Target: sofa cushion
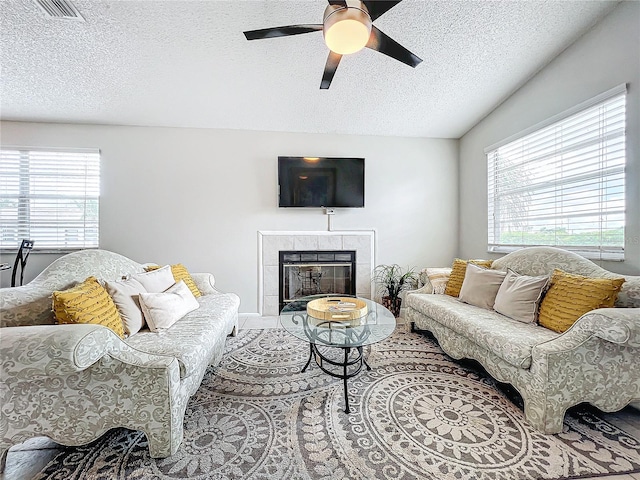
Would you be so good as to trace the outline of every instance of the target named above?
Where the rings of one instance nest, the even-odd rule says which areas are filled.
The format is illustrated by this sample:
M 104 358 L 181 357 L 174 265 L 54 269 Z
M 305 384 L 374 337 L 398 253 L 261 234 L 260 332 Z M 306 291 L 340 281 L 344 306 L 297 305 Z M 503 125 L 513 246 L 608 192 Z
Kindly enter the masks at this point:
M 202 294 L 195 283 L 191 275 L 183 264 L 178 263 L 170 266 L 171 271 L 175 282 L 179 282 L 182 279 L 189 289 L 196 298 L 200 297 Z M 148 266 L 144 268 L 147 271 L 153 271 L 161 268 L 158 266 Z
M 467 263 L 471 263 L 483 267 L 491 267 L 492 261 L 488 260 L 471 260 L 467 261 L 456 258 L 452 265 L 452 269 L 449 280 L 447 282 L 445 290 L 445 294 L 451 296 L 458 297 L 463 283 L 466 271 Z
M 536 345 L 556 338 L 559 334 L 534 324 L 525 324 L 508 318 L 493 311 L 481 309 L 464 303 L 455 298 L 448 296 L 425 294 L 410 294 L 407 298 L 408 305 L 423 314 L 435 319 L 440 323 L 495 354 L 510 364 L 520 368 L 530 368 L 532 348 Z
M 444 294 L 445 292 L 446 286 L 449 280 L 452 270 L 452 269 L 448 267 L 446 268 L 426 268 L 421 271 L 420 276 L 426 275 L 425 283 L 428 282 L 432 285 L 432 293 L 437 294 Z
M 539 322 L 542 326 L 561 333 L 569 329 L 583 314 L 598 308 L 612 308 L 625 279 L 593 278 L 567 273 L 556 268 L 551 278 L 551 285 L 540 306 L 539 317 Z
M 550 280 L 548 276 L 532 276 L 520 275 L 513 271 L 509 270 L 496 296 L 494 306 L 495 311 L 515 320 L 526 323 L 535 323 L 537 319 L 538 307 L 544 292 Z
M 175 282 L 170 266 L 166 264 L 166 266 L 150 271 L 140 273 L 136 273 L 130 276 L 143 285 L 147 292 L 156 293 L 163 292 L 172 286 Z
M 183 317 L 175 327 L 158 334 L 144 329 L 124 341 L 132 347 L 148 353 L 172 356 L 178 359 L 180 366 L 180 378 L 184 379 L 194 374 L 200 374 L 208 365 L 213 355 L 217 338 L 226 336 L 230 331 L 231 326 L 229 322 L 232 318 L 231 313 L 238 311 L 239 299 L 236 294 L 220 294 L 218 295 L 204 295 L 197 299 L 200 307 Z
M 170 328 L 179 320 L 183 318 L 186 314 L 199 308 L 199 304 L 183 280 L 181 280 L 165 291 L 160 293 L 140 293 L 139 298 L 141 307 L 150 330 L 154 332 L 160 332 Z
M 98 324 L 112 329 L 119 337 L 124 338 L 124 329 L 122 320 L 115 304 L 106 290 L 95 277 L 91 276 L 81 283 L 69 289 L 62 291 L 53 291 L 52 296 L 52 306 L 56 320 L 60 324 Z
M 494 305 L 496 296 L 506 275 L 506 272 L 495 270 L 489 270 L 468 262 L 464 280 L 460 290 L 459 299 L 464 302 L 482 308 L 492 310 Z
M 135 334 L 145 325 L 143 314 L 139 302 L 139 294 L 147 291 L 142 285 L 143 284 L 132 278 L 124 280 L 106 281 L 105 287 L 112 298 L 120 314 L 126 332 L 128 336 Z

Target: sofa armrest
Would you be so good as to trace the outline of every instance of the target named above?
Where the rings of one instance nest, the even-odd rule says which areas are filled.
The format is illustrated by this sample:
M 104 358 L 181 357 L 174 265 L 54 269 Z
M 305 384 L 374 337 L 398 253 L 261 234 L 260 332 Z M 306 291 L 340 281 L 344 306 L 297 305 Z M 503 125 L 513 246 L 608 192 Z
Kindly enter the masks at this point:
M 431 284 L 427 280 L 427 284 L 417 289 L 413 290 L 408 290 L 401 293 L 401 297 L 403 300 L 401 306 L 400 317 L 407 319 L 407 310 L 409 307 L 409 296 L 412 294 L 433 294 L 434 290 Z
M 433 294 L 434 292 L 433 286 L 427 281 L 427 283 L 421 287 L 417 289 L 413 290 L 408 290 L 405 292 L 405 296 L 407 296 L 411 294 Z
M 617 344 L 640 348 L 640 308 L 602 308 L 589 312 L 581 317 L 577 328 L 592 332 L 599 338 Z
M 612 343 L 636 348 L 640 348 L 640 308 L 600 308 L 587 313 L 578 319 L 571 328 L 556 338 L 533 347 L 533 357 L 548 354 L 572 350 L 580 346 L 590 338 L 595 337 Z
M 192 273 L 191 275 L 197 287 L 203 295 L 214 294 L 218 294 L 223 293 L 215 288 L 215 278 L 213 274 L 207 273 Z
M 68 375 L 87 369 L 106 355 L 124 363 L 151 368 L 166 368 L 177 361 L 174 357 L 150 354 L 136 350 L 128 345 L 109 329 L 99 325 L 83 324 L 81 325 L 59 325 L 8 327 L 0 329 L 1 342 L 0 340 L 1 375 L 2 381 L 11 377 L 27 380 L 42 377 L 56 377 Z

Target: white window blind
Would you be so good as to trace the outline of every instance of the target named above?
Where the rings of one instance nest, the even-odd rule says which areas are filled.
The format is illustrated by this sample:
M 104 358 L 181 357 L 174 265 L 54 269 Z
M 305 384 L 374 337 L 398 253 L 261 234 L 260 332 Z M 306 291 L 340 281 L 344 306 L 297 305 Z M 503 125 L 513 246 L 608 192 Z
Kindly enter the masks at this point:
M 508 252 L 524 246 L 555 246 L 575 251 L 588 258 L 611 260 L 624 260 L 625 196 L 625 110 L 626 88 L 622 87 L 604 94 L 558 119 L 503 145 L 487 149 L 488 171 L 488 248 L 490 252 Z
M 0 250 L 17 250 L 22 239 L 34 240 L 34 250 L 69 250 L 99 247 L 100 154 L 98 150 L 70 150 L 17 148 L 3 147 L 0 151 Z

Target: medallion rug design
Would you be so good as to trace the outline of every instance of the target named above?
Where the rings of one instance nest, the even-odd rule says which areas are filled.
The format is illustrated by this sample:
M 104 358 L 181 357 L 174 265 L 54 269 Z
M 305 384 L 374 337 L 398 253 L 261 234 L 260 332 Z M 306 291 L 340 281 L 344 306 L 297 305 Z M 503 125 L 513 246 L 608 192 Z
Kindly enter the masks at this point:
M 242 330 L 237 338 L 228 338 L 227 353 L 218 368 L 211 368 L 186 409 L 184 441 L 177 454 L 167 459 L 150 459 L 144 434 L 123 429 L 113 430 L 90 445 L 65 449 L 35 478 L 40 479 L 282 479 L 546 479 L 569 478 L 640 470 L 640 445 L 637 440 L 598 417 L 596 412 L 587 408 L 573 409 L 566 418 L 564 431 L 557 435 L 542 435 L 528 426 L 520 409 L 484 372 L 466 364 L 455 363 L 444 354 L 434 341 L 418 333 L 396 333 L 367 352 L 371 369 L 348 381 L 352 414 L 345 415 L 342 382 L 321 372 L 313 362 L 305 373 L 300 373 L 309 355 L 309 345 L 280 330 Z

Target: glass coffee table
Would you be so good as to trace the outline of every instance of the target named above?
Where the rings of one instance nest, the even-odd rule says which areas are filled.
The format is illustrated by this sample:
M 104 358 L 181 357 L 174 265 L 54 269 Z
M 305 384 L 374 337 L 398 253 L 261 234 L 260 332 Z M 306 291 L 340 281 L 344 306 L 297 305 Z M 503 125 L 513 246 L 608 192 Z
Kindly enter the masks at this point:
M 392 334 L 396 326 L 396 319 L 390 311 L 381 305 L 368 299 L 335 294 L 304 297 L 288 303 L 280 313 L 280 322 L 287 332 L 309 344 L 310 351 L 308 360 L 301 371 L 305 372 L 313 358 L 321 370 L 330 376 L 344 380 L 345 413 L 350 414 L 347 386 L 347 380 L 357 375 L 365 367 L 372 370 L 364 358 L 363 347 L 382 341 Z

